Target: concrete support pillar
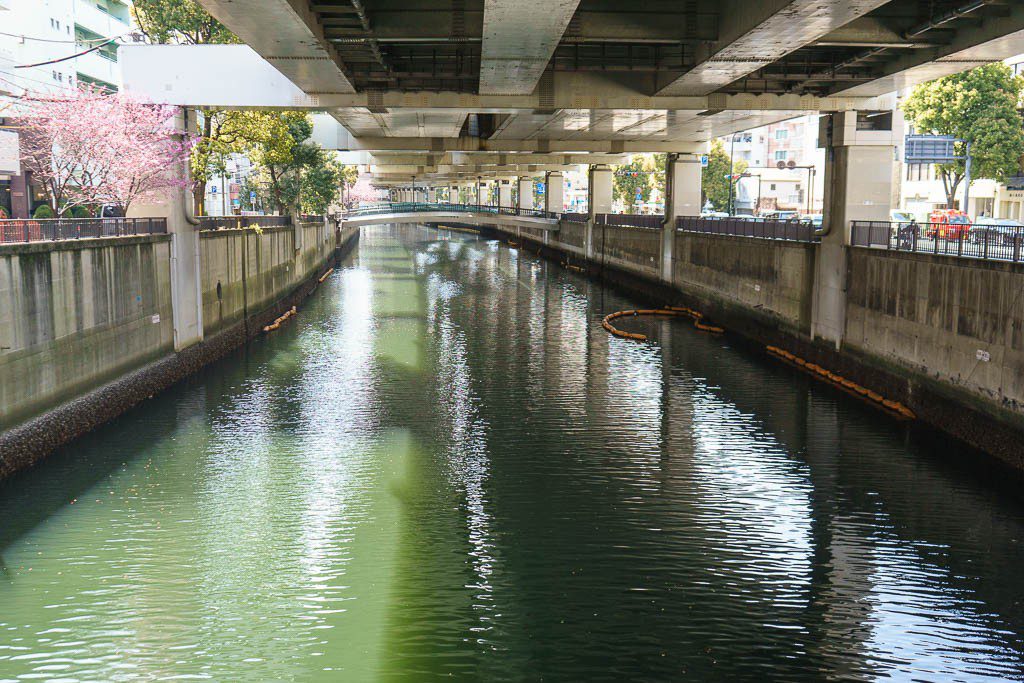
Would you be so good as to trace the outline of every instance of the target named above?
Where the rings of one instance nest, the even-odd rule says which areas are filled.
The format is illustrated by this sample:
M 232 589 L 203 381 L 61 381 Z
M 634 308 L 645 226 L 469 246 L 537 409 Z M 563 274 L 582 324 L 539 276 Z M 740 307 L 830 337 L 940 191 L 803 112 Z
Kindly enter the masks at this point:
M 428 203 L 435 203 L 437 200 L 437 188 L 431 186 L 426 189 L 426 196 L 425 201 Z
M 611 213 L 612 209 L 613 185 L 613 172 L 609 166 L 602 164 L 590 166 L 588 194 L 588 204 L 591 216 L 602 213 Z
M 488 181 L 479 181 L 477 189 L 477 202 L 482 206 L 490 206 L 490 195 Z
M 512 186 L 511 181 L 507 179 L 499 180 L 498 206 L 504 208 L 512 208 Z
M 847 299 L 847 252 L 850 242 L 850 223 L 854 220 L 888 221 L 892 201 L 893 167 L 896 146 L 900 143 L 901 130 L 857 130 L 857 112 L 839 112 L 820 118 L 819 140 L 826 150 L 823 220 L 823 234 L 817 252 L 811 327 L 811 336 L 841 346 L 844 337 Z
M 590 165 L 588 175 L 588 208 L 589 214 L 584 233 L 584 244 L 585 254 L 588 259 L 594 259 L 594 232 L 597 214 L 612 213 L 612 171 L 606 164 Z
M 673 277 L 673 264 L 676 233 L 676 217 L 700 214 L 701 200 L 702 169 L 699 156 L 670 154 L 666 161 L 666 195 L 665 218 L 662 229 L 661 254 L 661 279 L 670 284 Z
M 460 203 L 460 199 L 459 184 L 452 184 L 449 188 L 449 194 L 448 203 L 455 204 Z
M 520 177 L 518 180 L 518 208 L 523 209 L 533 209 L 534 205 L 533 179 L 529 177 Z
M 547 172 L 545 179 L 545 210 L 554 213 L 562 213 L 564 210 L 564 178 L 562 172 Z
M 166 217 L 168 232 L 171 236 L 171 258 L 170 269 L 174 349 L 179 351 L 204 340 L 201 280 L 200 239 L 199 225 L 193 223 L 191 205 L 193 198 L 186 188 L 175 192 L 159 203 L 134 202 L 129 209 L 129 217 Z M 187 130 L 186 117 L 193 116 L 192 112 L 186 110 L 177 115 L 174 122 L 175 129 L 183 134 Z

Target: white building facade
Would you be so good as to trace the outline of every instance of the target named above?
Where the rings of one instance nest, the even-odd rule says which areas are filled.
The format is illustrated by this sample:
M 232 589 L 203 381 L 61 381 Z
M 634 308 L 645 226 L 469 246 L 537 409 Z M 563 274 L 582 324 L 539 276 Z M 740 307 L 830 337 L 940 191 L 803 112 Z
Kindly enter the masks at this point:
M 121 81 L 117 50 L 118 44 L 132 41 L 133 27 L 130 3 L 125 0 L 0 0 L 0 108 L 4 101 L 28 91 L 54 92 L 88 84 L 112 90 L 119 89 Z M 0 210 L 7 215 L 26 218 L 34 207 L 46 199 L 4 156 L 0 161 Z M 10 119 L 0 118 L 0 125 L 12 126 Z

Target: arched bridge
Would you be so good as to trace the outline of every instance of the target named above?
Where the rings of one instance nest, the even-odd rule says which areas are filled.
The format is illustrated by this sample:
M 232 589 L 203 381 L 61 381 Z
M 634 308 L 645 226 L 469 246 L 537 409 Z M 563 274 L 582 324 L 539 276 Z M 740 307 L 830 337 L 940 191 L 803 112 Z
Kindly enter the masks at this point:
M 484 225 L 490 226 L 523 227 L 555 232 L 559 231 L 559 222 L 563 217 L 575 215 L 520 208 L 465 204 L 431 203 L 412 203 L 405 202 L 376 205 L 372 207 L 346 211 L 341 220 L 342 227 L 358 227 L 377 224 L 420 223 L 455 223 L 479 226 Z

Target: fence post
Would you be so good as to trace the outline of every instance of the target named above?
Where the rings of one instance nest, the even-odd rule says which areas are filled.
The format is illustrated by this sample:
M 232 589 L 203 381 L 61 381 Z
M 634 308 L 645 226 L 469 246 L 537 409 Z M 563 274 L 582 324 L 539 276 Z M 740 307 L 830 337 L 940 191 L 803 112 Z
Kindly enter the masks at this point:
M 983 258 L 988 258 L 989 246 L 989 237 L 990 231 L 986 229 L 983 234 L 984 238 L 983 251 Z
M 958 240 L 957 255 L 962 257 L 963 251 L 963 245 L 964 239 L 966 232 L 958 230 Z

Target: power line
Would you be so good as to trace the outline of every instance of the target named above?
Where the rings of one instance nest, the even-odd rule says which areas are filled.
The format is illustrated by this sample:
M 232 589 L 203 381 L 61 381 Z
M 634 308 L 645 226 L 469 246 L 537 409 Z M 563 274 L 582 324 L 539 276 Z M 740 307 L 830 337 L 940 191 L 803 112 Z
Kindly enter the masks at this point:
M 30 64 L 16 65 L 12 68 L 19 69 L 30 68 L 48 65 L 55 64 L 77 58 L 98 50 L 112 43 L 116 42 L 117 38 L 111 38 L 100 44 L 80 52 L 68 56 Z
M 111 38 L 102 37 L 98 38 L 90 39 L 60 40 L 34 37 L 18 34 L 14 34 L 0 31 L 0 36 L 10 37 L 29 41 L 62 44 L 72 44 L 101 42 L 121 39 L 131 34 L 127 33 Z

